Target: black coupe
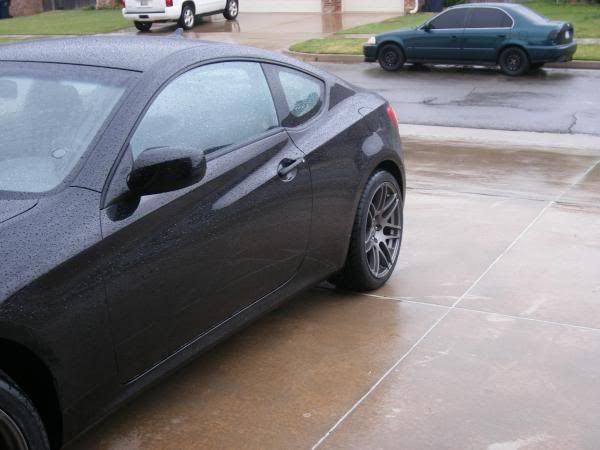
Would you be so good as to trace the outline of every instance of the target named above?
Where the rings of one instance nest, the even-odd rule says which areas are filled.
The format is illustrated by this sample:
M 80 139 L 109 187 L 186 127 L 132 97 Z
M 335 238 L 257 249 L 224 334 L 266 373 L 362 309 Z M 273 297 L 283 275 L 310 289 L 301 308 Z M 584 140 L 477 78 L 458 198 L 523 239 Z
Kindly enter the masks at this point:
M 1 46 L 0 60 L 0 449 L 59 449 L 138 392 L 237 329 L 302 290 L 328 279 L 343 289 L 372 290 L 386 282 L 395 267 L 401 245 L 405 180 L 396 115 L 382 97 L 356 88 L 320 70 L 269 52 L 236 46 L 172 38 L 140 38 L 95 37 L 39 41 Z

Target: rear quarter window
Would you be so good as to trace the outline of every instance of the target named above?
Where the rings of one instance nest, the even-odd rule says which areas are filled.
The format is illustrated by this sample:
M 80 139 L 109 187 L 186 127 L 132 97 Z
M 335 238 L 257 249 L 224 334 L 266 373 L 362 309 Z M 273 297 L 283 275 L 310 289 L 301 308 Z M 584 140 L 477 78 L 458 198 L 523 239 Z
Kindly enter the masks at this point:
M 279 89 L 281 98 L 280 105 L 281 124 L 285 127 L 296 127 L 304 124 L 317 115 L 325 102 L 325 88 L 324 84 L 320 79 L 296 70 L 277 66 L 269 66 L 270 77 Z

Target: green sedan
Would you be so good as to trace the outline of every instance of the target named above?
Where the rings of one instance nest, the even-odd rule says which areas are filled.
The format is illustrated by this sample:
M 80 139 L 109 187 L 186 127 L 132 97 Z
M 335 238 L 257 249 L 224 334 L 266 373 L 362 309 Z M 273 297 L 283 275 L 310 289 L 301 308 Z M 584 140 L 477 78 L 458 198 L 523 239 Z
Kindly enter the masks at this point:
M 477 3 L 450 7 L 415 29 L 404 29 L 383 33 L 370 38 L 363 49 L 366 62 L 378 62 L 385 71 L 396 71 L 402 68 L 405 62 L 416 64 L 428 63 L 439 64 L 482 65 L 499 65 L 504 73 L 511 76 L 522 75 L 530 69 L 538 69 L 548 62 L 564 62 L 572 60 L 577 47 L 574 37 L 574 28 L 570 23 L 559 21 L 552 21 L 519 4 L 497 3 Z

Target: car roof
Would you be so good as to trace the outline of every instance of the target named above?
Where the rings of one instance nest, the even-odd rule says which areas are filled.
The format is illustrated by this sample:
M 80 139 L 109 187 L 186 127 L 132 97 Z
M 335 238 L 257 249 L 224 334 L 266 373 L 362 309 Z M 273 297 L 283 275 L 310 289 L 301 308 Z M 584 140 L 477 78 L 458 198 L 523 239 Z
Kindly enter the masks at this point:
M 235 48 L 244 49 L 243 53 L 248 56 L 249 48 L 228 44 L 174 37 L 110 36 L 92 36 L 90 37 L 54 38 L 17 43 L 0 46 L 0 61 L 42 62 L 106 67 L 144 72 L 148 70 L 164 59 L 175 54 L 186 50 L 202 48 L 210 49 L 209 53 L 214 54 L 217 49 L 227 47 L 229 54 Z
M 488 7 L 493 7 L 508 10 L 518 10 L 523 6 L 519 4 L 508 3 L 492 2 L 480 2 L 475 3 L 461 4 L 453 6 L 452 8 L 465 8 Z

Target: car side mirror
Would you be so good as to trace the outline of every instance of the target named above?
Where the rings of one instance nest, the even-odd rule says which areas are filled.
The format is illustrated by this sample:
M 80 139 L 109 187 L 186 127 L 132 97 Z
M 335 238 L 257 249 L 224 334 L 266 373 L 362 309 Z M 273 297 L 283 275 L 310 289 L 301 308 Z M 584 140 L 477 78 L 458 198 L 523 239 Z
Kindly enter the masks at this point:
M 432 27 L 433 26 L 429 23 L 425 23 L 424 25 L 423 23 L 422 30 L 423 30 L 427 32 L 431 31 Z
M 16 99 L 18 94 L 18 87 L 16 82 L 11 80 L 3 79 L 5 80 L 0 80 L 0 98 L 5 99 Z
M 132 169 L 127 179 L 127 185 L 132 192 L 140 196 L 164 193 L 173 191 L 188 187 L 200 181 L 206 173 L 206 159 L 203 150 L 181 147 L 153 147 L 145 150 L 135 159 Z

